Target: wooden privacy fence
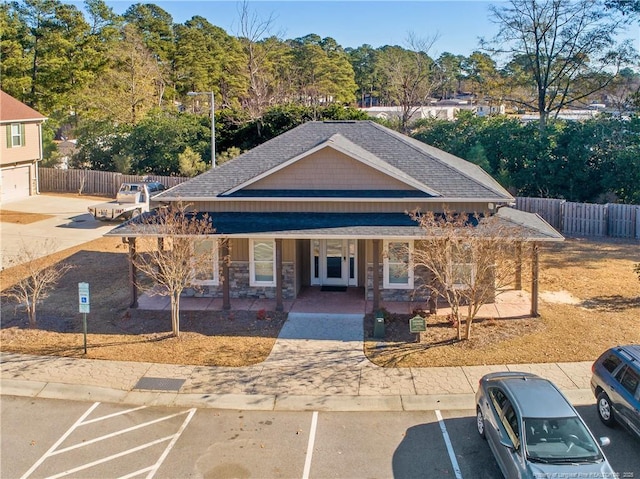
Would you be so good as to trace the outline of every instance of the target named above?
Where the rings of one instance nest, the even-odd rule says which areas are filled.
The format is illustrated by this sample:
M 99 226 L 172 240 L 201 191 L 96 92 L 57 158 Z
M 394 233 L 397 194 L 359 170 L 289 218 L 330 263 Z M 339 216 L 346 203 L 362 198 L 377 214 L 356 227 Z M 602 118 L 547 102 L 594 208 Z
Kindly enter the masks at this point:
M 576 203 L 558 199 L 534 198 L 517 197 L 516 202 L 516 208 L 520 210 L 539 214 L 543 218 L 556 229 L 566 236 L 609 237 L 640 239 L 640 205 Z
M 125 182 L 157 181 L 169 188 L 185 181 L 189 178 L 183 177 L 148 175 L 126 175 L 114 172 L 70 169 L 66 170 L 51 168 L 39 168 L 39 192 L 65 192 L 101 195 L 111 197 L 115 196 L 121 184 Z

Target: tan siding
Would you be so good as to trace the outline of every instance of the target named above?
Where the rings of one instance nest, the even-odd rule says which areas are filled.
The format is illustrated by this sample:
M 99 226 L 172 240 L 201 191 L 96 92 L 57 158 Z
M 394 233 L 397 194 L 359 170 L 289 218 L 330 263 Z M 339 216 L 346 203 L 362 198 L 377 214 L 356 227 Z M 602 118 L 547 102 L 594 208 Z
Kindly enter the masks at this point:
M 250 185 L 245 189 L 307 189 L 330 190 L 409 190 L 413 188 L 400 181 L 393 178 L 342 153 L 327 147 L 304 158 Z
M 249 261 L 249 239 L 233 239 L 230 241 L 231 253 L 231 261 Z
M 295 262 L 296 258 L 296 244 L 294 239 L 283 239 L 283 245 L 282 250 L 283 262 Z
M 24 140 L 25 146 L 10 148 L 7 147 L 7 124 L 0 125 L 0 164 L 4 165 L 23 162 L 40 160 L 40 145 L 39 126 L 35 123 L 27 123 L 25 126 L 25 136 Z

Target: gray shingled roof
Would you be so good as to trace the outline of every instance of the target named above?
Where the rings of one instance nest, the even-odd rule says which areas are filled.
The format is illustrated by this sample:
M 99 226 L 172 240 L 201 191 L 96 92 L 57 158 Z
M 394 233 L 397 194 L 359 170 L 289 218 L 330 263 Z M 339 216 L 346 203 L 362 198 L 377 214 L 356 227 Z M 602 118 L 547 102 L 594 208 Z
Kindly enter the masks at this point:
M 493 201 L 511 201 L 513 197 L 482 169 L 467 161 L 370 121 L 328 121 L 324 122 L 308 122 L 288 131 L 225 163 L 220 166 L 172 188 L 157 196 L 158 200 L 183 200 L 215 198 L 277 167 L 290 160 L 300 156 L 322 144 L 333 142 L 356 153 L 363 161 L 378 165 L 389 165 L 385 169 L 397 178 L 403 178 L 444 199 L 455 198 L 472 200 L 476 198 Z
M 499 218 L 512 224 L 524 228 L 528 238 L 540 241 L 561 241 L 565 238 L 542 218 L 538 214 L 526 212 L 508 207 L 501 207 L 496 214 Z
M 221 212 L 211 214 L 210 218 L 216 235 L 236 237 L 265 237 L 326 238 L 339 237 L 362 238 L 409 238 L 420 239 L 425 234 L 416 221 L 406 214 L 398 213 L 373 214 L 369 213 L 249 213 Z M 506 225 L 519 227 L 518 236 L 531 241 L 560 241 L 564 238 L 537 215 L 504 207 L 499 209 L 497 216 Z M 149 213 L 126 222 L 109 232 L 104 236 L 128 237 L 156 235 L 157 231 L 151 219 L 155 213 Z

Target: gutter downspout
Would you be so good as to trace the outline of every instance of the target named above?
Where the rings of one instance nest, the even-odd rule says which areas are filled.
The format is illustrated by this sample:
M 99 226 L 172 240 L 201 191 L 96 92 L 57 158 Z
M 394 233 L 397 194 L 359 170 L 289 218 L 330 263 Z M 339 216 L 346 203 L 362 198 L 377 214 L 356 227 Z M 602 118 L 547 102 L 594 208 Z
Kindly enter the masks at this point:
M 38 123 L 39 139 L 39 159 L 36 163 L 35 171 L 36 189 L 35 194 L 38 195 L 40 194 L 39 183 L 39 170 L 40 164 L 43 159 L 43 145 L 42 128 L 43 122 Z

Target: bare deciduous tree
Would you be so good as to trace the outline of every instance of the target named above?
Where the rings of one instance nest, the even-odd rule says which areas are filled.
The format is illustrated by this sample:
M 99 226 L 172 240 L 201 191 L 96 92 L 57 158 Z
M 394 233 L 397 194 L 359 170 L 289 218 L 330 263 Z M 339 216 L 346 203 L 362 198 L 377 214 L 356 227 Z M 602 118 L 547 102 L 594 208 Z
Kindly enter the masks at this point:
M 383 86 L 390 101 L 401 108 L 400 121 L 401 130 L 406 134 L 409 129 L 409 123 L 412 117 L 421 106 L 427 104 L 434 91 L 438 89 L 442 83 L 442 79 L 438 72 L 434 62 L 429 55 L 429 51 L 437 40 L 439 35 L 434 35 L 426 39 L 420 39 L 410 34 L 407 42 L 410 49 L 406 49 L 396 46 L 387 46 L 382 48 L 379 54 L 379 74 L 383 81 Z
M 501 5 L 491 6 L 492 18 L 500 27 L 499 33 L 490 41 L 482 41 L 483 47 L 493 55 L 507 54 L 511 63 L 510 69 L 519 72 L 523 91 L 508 100 L 539 112 L 541 131 L 545 128 L 548 117 L 563 108 L 571 105 L 606 87 L 622 64 L 631 60 L 633 55 L 627 44 L 616 45 L 616 37 L 624 24 L 598 0 L 510 0 Z
M 26 309 L 29 321 L 29 327 L 34 329 L 37 325 L 36 316 L 37 306 L 42 300 L 46 299 L 59 281 L 74 266 L 63 262 L 51 265 L 41 257 L 48 256 L 56 251 L 55 243 L 51 239 L 47 239 L 30 248 L 23 244 L 15 258 L 8 262 L 17 269 L 17 277 L 22 278 L 1 293 L 2 295 Z
M 261 118 L 265 109 L 269 104 L 269 97 L 272 92 L 274 79 L 272 59 L 270 57 L 276 44 L 272 42 L 261 41 L 269 35 L 275 18 L 271 14 L 265 19 L 260 19 L 255 12 L 250 11 L 248 2 L 244 0 L 239 7 L 239 15 L 240 15 L 238 36 L 246 56 L 246 72 L 248 79 L 248 94 L 243 104 L 253 120 Z
M 206 214 L 199 214 L 188 210 L 188 205 L 178 203 L 158 210 L 152 214 L 144 217 L 133 227 L 148 236 L 153 235 L 160 239 L 158 247 L 141 254 L 133 255 L 133 265 L 151 281 L 152 285 L 139 283 L 140 288 L 150 290 L 152 294 L 169 295 L 171 302 L 172 333 L 178 338 L 180 334 L 180 324 L 179 311 L 181 294 L 201 273 L 205 274 L 218 266 L 213 264 L 215 257 L 214 249 L 200 248 L 196 245 L 215 232 L 210 217 Z
M 440 215 L 430 212 L 423 213 L 413 212 L 412 217 L 418 221 L 424 233 L 423 237 L 416 245 L 413 254 L 413 267 L 424 267 L 431 274 L 431 281 L 427 282 L 424 286 L 434 298 L 443 297 L 451 309 L 453 318 L 457 325 L 458 339 L 470 339 L 471 335 L 472 323 L 482 305 L 491 301 L 513 283 L 517 272 L 522 266 L 523 249 L 531 246 L 524 241 L 523 232 L 520 227 L 507 223 L 496 216 L 469 215 L 465 213 L 447 213 Z M 463 319 L 465 324 L 464 335 L 462 329 Z

